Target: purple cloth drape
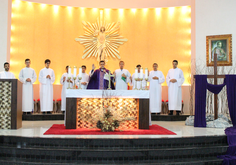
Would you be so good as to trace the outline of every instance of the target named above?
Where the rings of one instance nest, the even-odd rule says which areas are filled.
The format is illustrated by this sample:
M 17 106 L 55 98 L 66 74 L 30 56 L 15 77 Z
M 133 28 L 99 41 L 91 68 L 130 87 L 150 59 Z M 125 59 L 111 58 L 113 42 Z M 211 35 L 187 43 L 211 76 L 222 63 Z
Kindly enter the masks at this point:
M 231 119 L 233 126 L 236 126 L 236 75 L 226 75 L 226 79 L 227 91 L 228 105 Z
M 226 75 L 225 78 L 224 83 L 220 85 L 214 85 L 207 83 L 207 75 L 196 75 L 195 78 L 195 115 L 194 126 L 197 127 L 206 127 L 205 109 L 206 105 L 206 91 L 207 89 L 213 93 L 218 94 L 226 84 L 227 91 L 228 105 L 231 119 L 234 127 L 230 127 L 225 130 L 225 134 L 227 135 L 227 139 L 228 143 L 229 146 L 225 155 L 218 156 L 218 158 L 224 159 L 223 160 L 223 165 L 236 165 L 236 75 Z
M 228 144 L 229 146 L 225 155 L 218 156 L 218 158 L 224 159 L 223 160 L 223 165 L 236 165 L 236 76 L 234 75 L 226 75 L 226 79 L 227 91 L 228 104 L 230 115 L 232 121 L 233 127 L 226 128 L 225 131 L 226 136 L 227 134 L 227 138 Z
M 233 127 L 230 127 L 225 129 L 225 134 L 227 135 L 227 139 L 228 143 L 229 146 L 227 150 L 226 155 L 222 155 L 217 157 L 223 159 L 223 165 L 235 165 L 236 163 L 236 126 Z
M 236 136 L 235 138 L 236 134 L 236 126 L 232 126 L 234 127 L 229 127 L 225 129 L 225 133 L 227 136 L 227 140 L 229 145 L 232 146 L 236 146 Z
M 226 75 L 226 77 L 223 84 L 219 85 L 214 85 L 207 83 L 207 75 L 195 75 L 195 113 L 194 126 L 197 127 L 206 127 L 205 109 L 206 105 L 206 89 L 207 89 L 213 93 L 218 94 L 226 84 L 227 87 L 227 93 L 228 103 L 230 115 L 233 125 L 236 125 L 236 75 Z
M 219 85 L 215 85 L 207 83 L 207 89 L 211 92 L 215 94 L 218 94 L 226 84 L 225 80 L 224 79 L 224 83 Z
M 206 98 L 207 80 L 207 75 L 195 75 L 195 112 L 194 123 L 194 127 L 206 127 L 205 106 L 206 108 Z

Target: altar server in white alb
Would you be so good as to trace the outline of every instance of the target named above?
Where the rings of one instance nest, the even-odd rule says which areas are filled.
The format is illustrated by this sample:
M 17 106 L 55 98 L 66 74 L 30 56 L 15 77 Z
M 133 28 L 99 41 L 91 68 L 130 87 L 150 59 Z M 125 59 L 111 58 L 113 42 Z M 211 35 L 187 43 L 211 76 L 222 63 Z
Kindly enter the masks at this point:
M 155 113 L 160 114 L 161 110 L 162 100 L 162 89 L 161 85 L 164 81 L 165 83 L 165 78 L 162 72 L 158 70 L 158 65 L 159 64 L 155 63 L 153 65 L 153 71 L 150 71 L 149 76 L 149 80 L 150 84 L 149 88 L 150 92 L 150 101 L 149 99 L 150 105 L 150 111 L 151 113 Z
M 36 81 L 37 77 L 36 73 L 35 73 L 34 69 L 30 68 L 31 61 L 29 60 L 31 59 L 26 59 L 25 62 L 26 67 L 21 70 L 19 76 L 19 80 L 23 83 L 22 96 L 22 109 L 23 113 L 29 113 L 33 111 L 34 110 L 33 95 L 33 83 Z
M 73 88 L 73 84 L 72 77 L 73 79 L 72 75 L 70 76 L 68 76 L 68 72 L 69 66 L 66 66 L 66 73 L 63 74 L 60 80 L 60 84 L 62 85 L 61 100 L 61 111 L 65 111 L 66 107 L 66 90 L 68 87 Z M 68 79 L 68 77 L 71 77 L 71 79 Z
M 136 90 L 145 89 L 146 82 L 145 81 L 145 76 L 142 71 L 144 70 L 141 69 L 141 65 L 139 63 L 136 67 L 135 72 L 132 76 L 132 86 L 133 86 L 132 88 L 133 90 L 138 89 Z M 143 79 L 142 82 L 142 88 L 141 85 L 141 78 Z
M 85 90 L 86 88 L 87 90 L 87 86 L 89 81 L 89 76 L 86 72 L 86 66 L 84 65 L 82 65 L 81 69 L 82 67 L 82 73 L 79 73 L 77 76 L 76 80 L 76 84 L 79 88 L 79 78 L 81 75 L 82 79 L 80 80 L 81 84 L 81 88 Z
M 128 88 L 128 83 L 132 82 L 131 81 L 131 75 L 127 69 L 124 69 L 124 61 L 120 61 L 119 64 L 120 69 L 115 70 L 114 74 L 115 78 L 116 86 L 115 84 L 115 89 L 118 90 L 127 90 Z
M 169 70 L 167 75 L 166 80 L 168 87 L 168 104 L 170 112 L 169 115 L 173 115 L 173 111 L 176 110 L 176 114 L 179 115 L 180 112 L 182 107 L 182 91 L 181 87 L 185 80 L 184 77 L 183 72 L 181 69 L 177 68 L 178 64 L 178 62 L 177 60 L 173 60 L 172 65 L 173 63 L 173 69 L 171 69 Z
M 45 62 L 45 68 L 41 69 L 39 74 L 40 90 L 40 105 L 42 113 L 49 112 L 53 111 L 53 84 L 55 80 L 55 76 L 54 71 L 50 68 L 49 67 L 51 63 L 52 62 L 48 59 L 46 59 Z
M 10 64 L 7 62 L 5 62 L 4 65 L 4 71 L 0 72 L 0 79 L 15 79 L 15 78 L 14 74 L 9 71 L 10 69 Z

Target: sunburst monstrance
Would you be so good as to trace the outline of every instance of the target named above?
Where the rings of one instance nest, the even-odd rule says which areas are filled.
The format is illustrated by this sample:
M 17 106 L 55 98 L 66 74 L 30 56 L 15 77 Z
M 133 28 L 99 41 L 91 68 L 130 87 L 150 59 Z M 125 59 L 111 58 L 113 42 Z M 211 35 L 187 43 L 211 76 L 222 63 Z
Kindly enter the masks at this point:
M 83 21 L 83 27 L 85 31 L 84 35 L 77 38 L 75 40 L 80 42 L 81 44 L 85 46 L 85 51 L 84 49 L 82 59 L 93 57 L 97 58 L 98 61 L 103 60 L 107 60 L 108 57 L 112 57 L 115 58 L 120 59 L 120 57 L 118 49 L 120 45 L 121 45 L 128 40 L 126 39 L 119 34 L 120 24 L 119 22 L 107 23 L 103 20 L 103 10 L 101 10 L 100 13 L 100 21 L 99 19 L 94 23 L 87 22 Z

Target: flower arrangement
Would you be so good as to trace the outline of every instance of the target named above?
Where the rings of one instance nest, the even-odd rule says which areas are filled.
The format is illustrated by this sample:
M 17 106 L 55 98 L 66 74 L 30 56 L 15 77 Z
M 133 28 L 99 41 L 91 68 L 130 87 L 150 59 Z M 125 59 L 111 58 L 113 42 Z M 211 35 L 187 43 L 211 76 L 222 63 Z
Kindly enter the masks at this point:
M 130 108 L 132 103 L 127 103 L 122 105 L 122 107 L 117 108 L 117 104 L 120 104 L 116 102 L 113 102 L 118 100 L 110 96 L 105 96 L 101 99 L 94 100 L 92 101 L 99 102 L 100 107 L 92 106 L 93 102 L 87 103 L 85 103 L 81 102 L 80 107 L 81 105 L 81 109 L 85 112 L 82 112 L 80 118 L 82 118 L 85 123 L 89 123 L 90 127 L 88 128 L 97 128 L 104 132 L 114 131 L 119 128 L 120 125 L 121 127 L 122 122 L 129 121 L 136 121 L 137 119 L 138 118 L 133 115 L 128 115 L 131 110 Z M 87 112 L 93 112 L 91 113 L 85 113 Z
M 84 119 L 89 122 L 93 124 L 95 126 L 90 128 L 97 128 L 101 129 L 102 132 L 106 132 L 115 131 L 119 127 L 121 123 L 125 121 L 136 120 L 136 118 L 135 117 L 127 116 L 124 117 L 124 113 L 127 109 L 125 107 L 121 110 L 119 110 L 119 111 L 114 108 L 111 107 L 113 106 L 107 106 L 105 105 L 100 108 L 101 109 L 96 109 L 95 112 L 96 113 L 92 115 L 88 115 L 84 116 Z M 96 118 L 94 117 L 97 116 Z M 88 106 L 87 108 L 89 108 Z
M 83 126 L 81 128 L 85 127 L 88 128 L 97 128 L 104 132 L 113 131 L 129 127 L 131 128 L 134 127 L 137 120 L 137 114 L 138 116 L 137 110 L 136 101 L 133 101 L 133 99 L 119 99 L 109 93 L 109 95 L 104 89 L 103 93 L 103 97 L 101 98 L 95 98 L 90 100 L 86 99 L 82 99 L 80 103 L 77 105 L 81 108 L 78 109 L 82 110 L 78 112 L 78 122 L 79 126 Z M 128 123 L 132 124 L 129 126 L 125 125 Z
M 104 115 L 103 119 L 102 120 L 98 120 L 96 125 L 97 127 L 98 128 L 102 130 L 100 131 L 106 132 L 113 131 L 119 127 L 119 121 L 111 117 L 113 116 L 109 110 L 107 110 L 107 111 Z
M 100 119 L 97 122 L 96 127 L 97 125 L 97 128 L 101 129 L 102 132 L 108 132 L 113 131 L 119 127 L 121 122 L 127 121 L 130 120 L 135 120 L 135 118 L 133 117 L 123 117 L 120 115 L 119 114 L 113 115 L 113 109 L 110 107 L 105 108 L 107 107 L 103 108 L 105 109 L 105 113 L 101 116 L 100 115 Z

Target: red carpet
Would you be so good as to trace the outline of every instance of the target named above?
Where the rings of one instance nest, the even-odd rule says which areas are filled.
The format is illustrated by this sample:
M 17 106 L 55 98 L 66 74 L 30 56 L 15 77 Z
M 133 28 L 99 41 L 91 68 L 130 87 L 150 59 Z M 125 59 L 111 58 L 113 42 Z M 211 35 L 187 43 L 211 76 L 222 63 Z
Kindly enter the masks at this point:
M 65 129 L 65 128 L 64 124 L 55 124 L 47 130 L 44 134 L 45 135 L 175 135 L 177 134 L 173 132 L 166 129 L 162 127 L 157 125 L 153 125 L 149 127 L 149 130 L 139 129 L 135 129 L 122 131 L 106 132 L 101 132 L 100 129 Z

